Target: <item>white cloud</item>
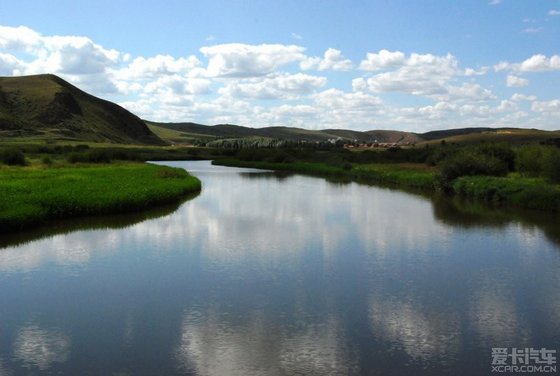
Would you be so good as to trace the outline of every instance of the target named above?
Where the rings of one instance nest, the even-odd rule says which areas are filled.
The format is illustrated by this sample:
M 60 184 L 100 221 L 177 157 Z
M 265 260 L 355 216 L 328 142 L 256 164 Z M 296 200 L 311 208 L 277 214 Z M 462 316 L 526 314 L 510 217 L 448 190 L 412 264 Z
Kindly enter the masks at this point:
M 446 102 L 439 102 L 434 105 L 431 105 L 419 108 L 418 111 L 421 114 L 428 117 L 428 119 L 434 120 L 443 118 L 445 114 L 451 113 L 457 109 L 457 105 L 452 103 Z
M 553 9 L 548 12 L 548 15 L 553 16 L 560 16 L 560 10 L 557 10 Z
M 220 89 L 220 93 L 226 95 L 233 97 L 260 99 L 292 99 L 296 98 L 300 95 L 310 93 L 326 84 L 328 80 L 325 78 L 298 73 L 296 74 L 281 74 L 264 78 L 255 78 L 247 80 L 235 81 L 226 84 L 224 88 Z
M 212 77 L 254 77 L 263 76 L 274 72 L 279 68 L 287 65 L 291 63 L 301 61 L 305 59 L 304 48 L 299 46 L 292 45 L 270 44 L 252 45 L 236 43 L 201 47 L 199 51 L 209 59 L 207 70 L 208 75 Z
M 152 78 L 163 75 L 183 74 L 184 75 L 193 75 L 194 68 L 199 67 L 201 64 L 200 60 L 194 56 L 190 56 L 186 58 L 175 58 L 169 55 L 155 55 L 157 56 L 146 58 L 141 56 L 136 58 L 126 67 L 120 70 L 118 73 L 119 78 L 126 79 L 135 79 Z
M 10 54 L 5 54 L 0 52 L 0 75 L 12 75 L 15 71 L 19 70 L 24 66 L 24 62 L 21 61 L 14 56 Z
M 560 115 L 560 99 L 553 99 L 555 100 L 545 101 L 534 101 L 531 108 L 533 112 L 549 113 L 557 115 Z
M 511 87 L 524 87 L 528 85 L 529 83 L 530 82 L 526 79 L 516 76 L 512 75 L 508 75 L 506 81 L 506 86 Z
M 495 98 L 491 91 L 482 87 L 478 84 L 468 83 L 464 83 L 460 86 L 447 86 L 447 93 L 444 95 L 439 97 L 440 100 L 452 100 L 459 101 L 463 100 L 478 101 L 483 101 L 493 99 Z
M 150 94 L 150 95 L 167 93 L 171 95 L 179 96 L 183 95 L 202 94 L 208 93 L 212 82 L 208 79 L 194 78 L 189 78 L 178 75 L 165 75 L 160 77 L 156 80 L 149 83 L 145 86 L 144 92 Z
M 501 3 L 501 0 L 491 0 L 489 3 L 489 5 L 497 5 Z
M 42 38 L 40 34 L 29 28 L 24 26 L 14 27 L 4 26 L 0 26 L 0 48 L 15 50 L 23 50 L 27 51 L 39 45 Z
M 480 76 L 485 74 L 489 71 L 489 67 L 482 67 L 477 70 L 478 69 L 469 68 L 465 69 L 465 76 Z
M 530 27 L 522 30 L 523 33 L 538 33 L 544 30 L 544 28 L 542 27 Z
M 399 51 L 392 52 L 384 49 L 376 53 L 367 53 L 366 59 L 361 62 L 359 66 L 360 69 L 366 71 L 375 71 L 391 67 L 397 67 L 403 65 L 405 62 L 405 54 Z
M 503 61 L 493 66 L 496 72 L 502 71 L 525 72 L 538 72 L 555 71 L 560 70 L 560 55 L 552 55 L 550 58 L 542 54 L 536 54 L 525 60 L 520 63 L 514 63 Z
M 65 74 L 87 74 L 104 73 L 107 68 L 118 63 L 120 55 L 118 51 L 114 50 L 106 49 L 101 46 L 94 43 L 89 38 L 70 36 L 55 36 L 51 37 L 42 37 L 37 55 L 38 58 L 27 65 L 25 71 L 26 74 L 30 74 L 47 72 Z
M 458 63 L 455 57 L 449 54 L 445 56 L 437 56 L 430 54 L 421 54 L 413 53 L 406 59 L 398 53 L 380 53 L 374 57 L 369 53 L 366 67 L 371 70 L 383 67 L 398 66 L 398 69 L 378 74 L 371 77 L 366 80 L 369 90 L 380 93 L 383 92 L 401 92 L 416 95 L 440 95 L 448 93 L 448 83 L 455 76 L 459 74 Z M 355 83 L 363 86 L 363 82 L 356 81 Z M 364 63 L 363 61 L 361 65 L 363 70 Z
M 512 68 L 512 64 L 508 62 L 504 61 L 502 61 L 492 67 L 495 68 L 493 69 L 497 72 L 508 70 Z
M 560 70 L 560 55 L 554 55 L 549 58 L 541 54 L 537 54 L 526 60 L 522 62 L 519 66 L 518 70 L 525 72 L 534 72 L 545 71 Z
M 511 96 L 511 100 L 514 101 L 533 101 L 537 100 L 537 97 L 533 95 L 528 95 L 516 93 L 515 93 Z
M 323 58 L 318 57 L 314 57 L 308 58 L 304 60 L 300 63 L 300 67 L 305 70 L 316 69 L 314 70 L 324 71 L 328 70 L 337 71 L 347 71 L 352 69 L 352 62 L 344 57 L 342 53 L 338 50 L 333 48 L 329 48 L 324 54 Z

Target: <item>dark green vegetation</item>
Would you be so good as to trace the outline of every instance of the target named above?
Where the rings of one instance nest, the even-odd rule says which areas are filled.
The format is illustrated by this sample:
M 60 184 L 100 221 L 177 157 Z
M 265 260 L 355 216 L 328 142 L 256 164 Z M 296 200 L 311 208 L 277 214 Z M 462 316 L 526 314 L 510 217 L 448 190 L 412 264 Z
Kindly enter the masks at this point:
M 165 143 L 152 133 L 142 120 L 118 105 L 98 98 L 86 93 L 53 74 L 21 77 L 0 77 L 0 139 L 6 137 L 30 140 L 59 140 L 105 142 L 128 144 L 149 144 L 160 145 Z
M 79 216 L 129 212 L 141 210 L 154 205 L 176 202 L 189 193 L 200 190 L 201 184 L 197 178 L 190 176 L 185 170 L 147 164 L 131 163 L 119 163 L 103 165 L 83 165 L 68 167 L 0 167 L 0 232 L 14 232 L 44 223 L 49 220 Z
M 229 158 L 215 161 L 218 164 L 288 171 L 317 175 L 342 177 L 375 183 L 434 190 L 465 197 L 497 205 L 508 205 L 522 208 L 555 211 L 560 211 L 560 151 L 554 139 L 546 143 L 515 146 L 506 143 L 442 144 L 417 148 L 393 148 L 383 151 L 351 151 L 344 149 L 335 149 L 327 151 L 305 149 L 287 150 L 246 149 L 231 151 Z

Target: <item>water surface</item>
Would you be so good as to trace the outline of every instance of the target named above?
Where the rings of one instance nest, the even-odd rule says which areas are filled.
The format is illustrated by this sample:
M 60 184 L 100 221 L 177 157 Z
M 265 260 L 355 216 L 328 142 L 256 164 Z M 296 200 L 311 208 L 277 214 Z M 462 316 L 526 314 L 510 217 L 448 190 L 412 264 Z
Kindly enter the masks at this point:
M 204 182 L 201 194 L 178 207 L 118 220 L 108 218 L 106 227 L 97 218 L 89 228 L 85 220 L 65 231 L 64 226 L 22 237 L 2 239 L 0 253 L 0 375 L 34 374 L 127 375 L 183 374 L 204 375 L 385 374 L 389 375 L 490 374 L 492 347 L 545 347 L 554 350 L 560 341 L 560 247 L 557 218 L 540 214 L 506 214 L 442 198 L 434 198 L 352 183 L 334 183 L 318 178 L 215 166 L 202 162 L 166 162 L 189 170 Z

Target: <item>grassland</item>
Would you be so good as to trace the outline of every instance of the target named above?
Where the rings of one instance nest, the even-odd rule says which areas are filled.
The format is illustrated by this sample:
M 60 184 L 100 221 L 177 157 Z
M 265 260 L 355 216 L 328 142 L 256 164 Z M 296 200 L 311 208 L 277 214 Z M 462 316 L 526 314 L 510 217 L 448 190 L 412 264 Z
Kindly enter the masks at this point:
M 33 227 L 54 219 L 93 215 L 118 213 L 139 211 L 155 205 L 176 202 L 189 193 L 199 191 L 201 187 L 200 181 L 183 170 L 168 167 L 137 163 L 113 163 L 101 165 L 81 165 L 50 167 L 39 166 L 19 167 L 0 167 L 0 233 L 14 232 Z

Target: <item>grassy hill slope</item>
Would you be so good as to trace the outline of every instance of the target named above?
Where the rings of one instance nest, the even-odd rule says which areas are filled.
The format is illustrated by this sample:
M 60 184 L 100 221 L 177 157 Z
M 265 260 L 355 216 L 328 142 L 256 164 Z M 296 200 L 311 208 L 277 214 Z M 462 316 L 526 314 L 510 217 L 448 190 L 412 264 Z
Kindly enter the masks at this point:
M 35 76 L 7 77 L 0 77 L 0 137 L 13 137 L 39 139 L 73 140 L 99 142 L 141 144 L 164 144 L 162 140 L 150 131 L 143 120 L 116 104 L 90 95 L 58 77 L 53 75 L 37 75 Z

